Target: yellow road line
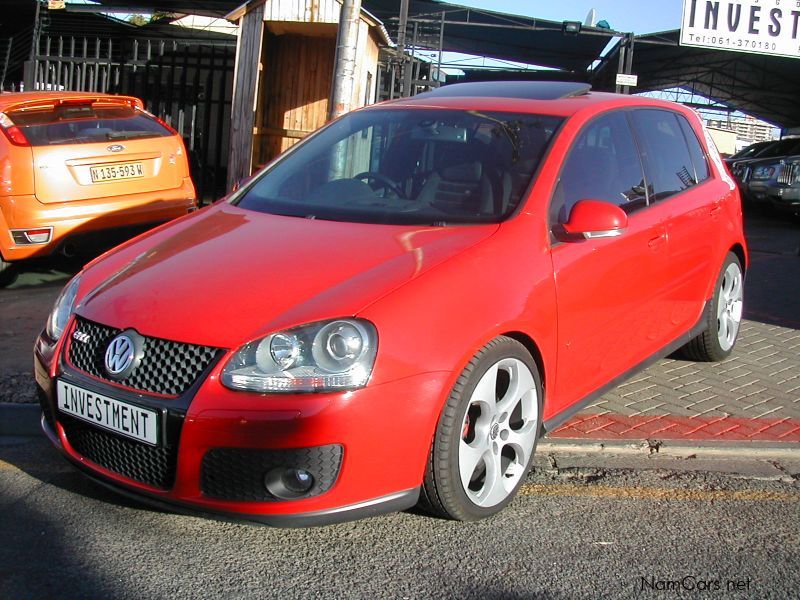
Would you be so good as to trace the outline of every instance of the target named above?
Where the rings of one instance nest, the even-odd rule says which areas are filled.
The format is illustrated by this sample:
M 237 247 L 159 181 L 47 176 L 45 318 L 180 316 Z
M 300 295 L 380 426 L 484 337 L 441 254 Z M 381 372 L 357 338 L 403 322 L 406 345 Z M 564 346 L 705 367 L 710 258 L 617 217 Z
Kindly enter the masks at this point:
M 617 487 L 589 485 L 585 486 L 569 484 L 544 485 L 540 484 L 527 484 L 520 487 L 519 494 L 523 496 L 562 496 L 624 499 L 698 501 L 720 500 L 725 501 L 800 501 L 800 493 L 783 492 L 760 490 L 712 490 L 650 487 Z
M 18 468 L 11 464 L 0 459 L 0 471 L 7 470 L 18 470 L 16 469 Z

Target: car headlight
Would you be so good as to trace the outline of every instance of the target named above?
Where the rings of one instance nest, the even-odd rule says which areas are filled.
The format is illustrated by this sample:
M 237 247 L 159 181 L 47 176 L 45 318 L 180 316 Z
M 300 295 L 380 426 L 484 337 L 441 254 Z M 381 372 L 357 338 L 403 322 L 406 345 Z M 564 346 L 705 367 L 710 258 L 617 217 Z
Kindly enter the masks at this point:
M 56 342 L 61 336 L 66 326 L 73 311 L 80 279 L 80 275 L 76 275 L 63 289 L 59 295 L 47 320 L 45 329 L 48 336 Z
M 229 361 L 223 370 L 221 380 L 224 385 L 232 389 L 264 393 L 281 392 L 306 392 L 356 389 L 365 386 L 371 374 L 377 350 L 377 333 L 375 327 L 367 321 L 359 319 L 339 319 L 310 324 L 275 333 L 249 343 L 239 349 Z
M 770 179 L 773 175 L 775 171 L 775 167 L 759 167 L 755 169 L 754 168 L 752 178 L 760 180 Z

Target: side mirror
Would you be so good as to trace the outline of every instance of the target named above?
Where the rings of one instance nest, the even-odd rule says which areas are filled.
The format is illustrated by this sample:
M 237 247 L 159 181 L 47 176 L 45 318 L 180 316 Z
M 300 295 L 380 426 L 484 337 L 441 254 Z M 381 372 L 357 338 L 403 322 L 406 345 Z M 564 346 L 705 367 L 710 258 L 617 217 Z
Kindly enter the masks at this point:
M 581 236 L 586 239 L 612 237 L 621 235 L 628 225 L 627 214 L 618 206 L 609 202 L 585 199 L 576 203 L 571 210 L 568 221 L 563 225 L 564 231 L 571 235 Z

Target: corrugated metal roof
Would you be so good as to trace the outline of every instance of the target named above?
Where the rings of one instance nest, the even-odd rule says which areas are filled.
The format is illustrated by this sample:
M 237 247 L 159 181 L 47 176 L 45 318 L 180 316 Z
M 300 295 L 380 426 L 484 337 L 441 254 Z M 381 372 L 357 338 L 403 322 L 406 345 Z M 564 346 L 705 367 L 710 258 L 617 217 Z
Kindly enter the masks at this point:
M 786 128 L 800 125 L 800 60 L 793 58 L 683 46 L 678 45 L 679 29 L 635 37 L 632 73 L 638 75 L 637 92 L 681 87 L 772 123 Z M 608 69 L 603 75 L 602 87 L 613 86 L 614 69 Z

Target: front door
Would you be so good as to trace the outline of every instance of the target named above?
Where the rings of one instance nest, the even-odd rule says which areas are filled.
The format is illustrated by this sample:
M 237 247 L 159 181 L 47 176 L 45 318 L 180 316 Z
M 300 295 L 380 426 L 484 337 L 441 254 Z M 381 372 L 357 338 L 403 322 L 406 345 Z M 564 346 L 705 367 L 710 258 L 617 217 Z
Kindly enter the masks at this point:
M 555 393 L 551 397 L 556 405 L 548 408 L 557 412 L 592 393 L 604 384 L 627 371 L 660 348 L 660 324 L 666 309 L 664 299 L 664 270 L 667 259 L 666 229 L 662 218 L 654 211 L 648 210 L 646 184 L 641 163 L 626 112 L 618 111 L 603 114 L 585 126 L 572 145 L 551 201 L 550 222 L 554 235 L 551 253 L 558 302 L 558 358 Z M 559 239 L 560 224 L 565 223 L 575 203 L 583 199 L 600 200 L 618 204 L 628 215 L 628 227 L 619 237 L 582 240 Z

